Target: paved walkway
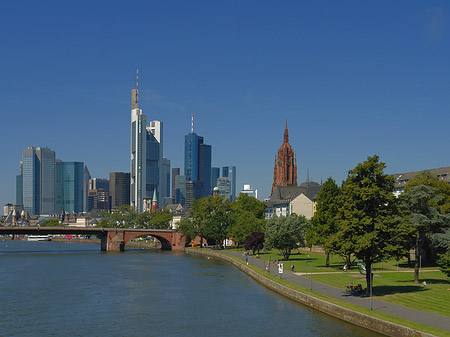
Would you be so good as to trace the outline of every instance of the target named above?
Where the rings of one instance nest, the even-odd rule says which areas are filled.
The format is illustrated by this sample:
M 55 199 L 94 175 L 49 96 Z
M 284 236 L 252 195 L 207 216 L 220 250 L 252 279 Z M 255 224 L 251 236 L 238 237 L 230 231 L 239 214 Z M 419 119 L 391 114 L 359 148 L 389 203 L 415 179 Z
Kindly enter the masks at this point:
M 351 294 L 343 289 L 338 288 L 324 284 L 320 282 L 312 280 L 305 275 L 305 276 L 290 272 L 286 262 L 283 275 L 282 273 L 282 278 L 290 282 L 328 296 L 334 298 L 363 307 L 370 308 L 372 304 L 372 310 L 384 313 L 401 318 L 420 323 L 447 331 L 450 331 L 450 318 L 442 315 L 434 314 L 413 309 L 383 301 L 369 298 L 364 296 Z M 265 264 L 264 260 L 258 259 L 248 255 L 248 263 L 254 265 L 265 271 Z M 270 273 L 279 277 L 277 265 L 270 264 Z M 243 255 L 236 252 L 229 252 L 223 251 L 221 252 L 243 258 Z

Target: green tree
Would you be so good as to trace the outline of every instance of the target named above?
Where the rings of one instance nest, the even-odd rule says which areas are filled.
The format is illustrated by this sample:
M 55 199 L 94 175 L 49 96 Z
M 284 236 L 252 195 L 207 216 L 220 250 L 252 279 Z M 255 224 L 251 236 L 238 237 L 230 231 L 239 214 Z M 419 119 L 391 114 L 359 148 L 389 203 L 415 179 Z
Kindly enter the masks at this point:
M 181 232 L 184 236 L 186 236 L 188 240 L 193 240 L 198 236 L 200 237 L 202 233 L 198 227 L 190 218 L 186 217 L 183 217 L 178 224 L 178 226 L 176 229 L 177 232 Z
M 201 240 L 204 238 L 210 243 L 218 245 L 223 249 L 223 242 L 227 237 L 230 224 L 230 201 L 223 198 L 225 197 L 215 196 L 209 196 L 193 201 L 191 212 L 192 221 Z
M 430 201 L 432 206 L 436 208 L 442 214 L 450 214 L 450 185 L 445 182 L 441 180 L 435 175 L 432 174 L 428 171 L 422 171 L 413 178 L 409 180 L 405 187 L 404 192 L 407 193 L 415 186 L 423 185 L 428 186 L 435 188 L 436 193 L 439 197 L 434 199 Z
M 160 209 L 155 213 L 153 213 L 153 215 L 151 219 L 151 228 L 156 229 L 166 229 L 170 228 L 170 223 L 173 218 L 173 216 L 171 212 L 167 209 L 163 208 L 164 209 Z
M 119 208 L 119 210 L 111 213 L 111 214 L 107 213 L 101 214 L 105 217 L 98 225 L 98 227 L 124 228 L 134 228 L 136 225 L 136 219 L 138 214 L 134 209 L 128 205 L 124 205 Z
M 279 250 L 285 260 L 288 260 L 292 250 L 300 246 L 304 246 L 305 242 L 306 231 L 308 226 L 308 220 L 302 215 L 292 214 L 286 217 L 283 216 L 279 217 L 274 216 L 266 222 L 265 237 L 265 245 L 270 249 L 274 248 Z
M 408 232 L 406 226 L 402 226 L 399 220 L 396 199 L 393 193 L 394 189 L 394 182 L 392 177 L 384 173 L 385 164 L 379 161 L 379 157 L 375 155 L 357 165 L 354 169 L 349 171 L 348 177 L 342 187 L 342 192 L 338 198 L 339 210 L 336 219 L 339 230 L 334 235 L 335 248 L 338 252 L 345 253 L 352 252 L 356 257 L 364 262 L 367 271 L 372 270 L 372 264 L 377 261 L 384 260 L 391 257 L 404 255 L 404 242 Z M 367 290 L 368 292 L 372 273 L 366 272 Z
M 230 221 L 231 223 L 229 235 L 237 245 L 243 244 L 247 237 L 254 232 L 262 232 L 264 229 L 264 217 L 265 203 L 260 201 L 253 197 L 241 193 L 239 196 L 231 205 Z
M 42 227 L 57 226 L 56 227 L 61 225 L 58 219 L 50 219 L 46 220 L 41 223 L 40 224 L 41 228 Z
M 332 241 L 329 239 L 337 232 L 337 227 L 335 218 L 338 211 L 337 197 L 340 193 L 340 189 L 331 177 L 322 185 L 317 197 L 317 202 L 316 211 L 311 220 L 311 227 L 308 231 L 307 238 L 308 245 L 312 244 L 321 246 L 324 248 L 326 255 L 326 266 L 329 267 L 330 263 L 330 252 L 333 247 Z
M 413 233 L 413 244 L 415 256 L 414 265 L 414 283 L 419 284 L 419 257 L 423 248 L 427 246 L 431 239 L 433 234 L 440 232 L 446 223 L 446 217 L 440 214 L 438 209 L 441 197 L 438 190 L 434 187 L 423 185 L 416 185 L 408 188 L 408 191 L 400 195 L 400 206 L 402 210 L 403 220 L 410 228 Z
M 147 211 L 136 215 L 135 226 L 136 228 L 157 229 L 166 229 L 170 228 L 170 222 L 173 217 L 172 213 L 166 209 L 160 209 L 154 212 Z

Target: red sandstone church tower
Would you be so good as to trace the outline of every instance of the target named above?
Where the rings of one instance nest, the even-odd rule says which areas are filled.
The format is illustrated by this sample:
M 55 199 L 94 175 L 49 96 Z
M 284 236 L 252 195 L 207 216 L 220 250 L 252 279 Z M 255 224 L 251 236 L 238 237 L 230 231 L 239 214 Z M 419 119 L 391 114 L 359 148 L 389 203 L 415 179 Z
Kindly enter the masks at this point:
M 297 165 L 296 156 L 292 148 L 289 143 L 289 136 L 287 126 L 287 119 L 284 134 L 283 143 L 278 151 L 278 156 L 275 158 L 274 173 L 273 179 L 272 194 L 277 186 L 297 186 Z

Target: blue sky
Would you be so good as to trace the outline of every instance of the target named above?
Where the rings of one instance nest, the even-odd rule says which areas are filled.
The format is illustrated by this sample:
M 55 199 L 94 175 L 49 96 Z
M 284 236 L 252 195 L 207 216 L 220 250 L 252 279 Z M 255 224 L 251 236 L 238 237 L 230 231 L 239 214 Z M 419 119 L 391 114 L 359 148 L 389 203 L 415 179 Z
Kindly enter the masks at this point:
M 287 117 L 291 144 L 297 154 L 299 182 L 306 180 L 307 168 L 311 179 L 319 181 L 330 176 L 340 183 L 351 169 L 370 155 L 377 154 L 387 165 L 386 173 L 394 173 L 448 166 L 450 91 L 450 4 L 445 1 L 309 1 L 137 1 L 10 1 L 0 3 L 0 96 L 1 132 L 0 203 L 15 202 L 15 177 L 23 148 L 30 146 L 49 146 L 63 161 L 84 161 L 94 177 L 107 177 L 111 171 L 129 171 L 130 123 L 130 91 L 135 85 L 136 67 L 140 73 L 140 105 L 149 120 L 161 120 L 164 124 L 164 155 L 172 160 L 172 167 L 183 167 L 184 135 L 189 132 L 191 113 L 195 114 L 195 131 L 213 146 L 213 166 L 236 165 L 239 190 L 245 182 L 258 189 L 260 198 L 268 196 L 272 184 L 274 156 L 282 142 L 285 121 Z

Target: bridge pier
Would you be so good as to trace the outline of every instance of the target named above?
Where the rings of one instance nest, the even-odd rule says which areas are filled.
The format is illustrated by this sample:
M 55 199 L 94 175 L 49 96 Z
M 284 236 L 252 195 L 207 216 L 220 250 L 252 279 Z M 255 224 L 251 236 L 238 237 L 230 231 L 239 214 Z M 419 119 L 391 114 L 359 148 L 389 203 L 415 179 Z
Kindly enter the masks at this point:
M 124 233 L 122 232 L 115 232 L 109 231 L 105 233 L 107 235 L 102 235 L 101 238 L 101 251 L 106 251 L 115 252 L 124 251 L 125 246 Z

